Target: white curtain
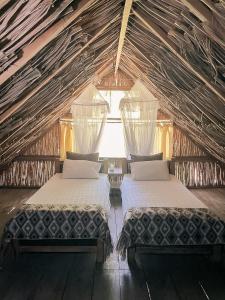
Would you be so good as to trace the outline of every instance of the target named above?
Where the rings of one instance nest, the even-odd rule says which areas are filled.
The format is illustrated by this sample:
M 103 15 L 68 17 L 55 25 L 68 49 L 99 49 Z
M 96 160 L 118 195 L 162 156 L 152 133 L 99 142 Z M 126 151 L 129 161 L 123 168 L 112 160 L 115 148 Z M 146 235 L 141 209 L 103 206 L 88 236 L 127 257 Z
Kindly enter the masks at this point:
M 93 153 L 98 151 L 98 147 L 102 132 L 104 126 L 106 121 L 107 115 L 109 109 L 108 104 L 104 99 L 99 93 L 97 89 L 91 84 L 85 90 L 75 101 L 72 106 L 71 110 L 73 117 L 74 139 L 74 151 L 85 154 L 88 153 Z
M 163 152 L 163 159 L 171 159 L 172 155 L 173 147 L 173 126 L 171 122 L 165 122 L 161 121 L 163 122 L 157 124 L 156 129 L 155 139 L 154 148 L 154 152 L 157 153 Z
M 142 155 L 148 155 L 154 153 L 155 129 L 156 129 L 157 111 L 159 106 L 158 101 L 145 87 L 140 80 L 137 80 L 131 90 L 126 97 L 121 100 L 120 108 L 122 121 L 123 122 L 125 139 L 126 143 L 126 147 L 127 155 L 131 154 Z

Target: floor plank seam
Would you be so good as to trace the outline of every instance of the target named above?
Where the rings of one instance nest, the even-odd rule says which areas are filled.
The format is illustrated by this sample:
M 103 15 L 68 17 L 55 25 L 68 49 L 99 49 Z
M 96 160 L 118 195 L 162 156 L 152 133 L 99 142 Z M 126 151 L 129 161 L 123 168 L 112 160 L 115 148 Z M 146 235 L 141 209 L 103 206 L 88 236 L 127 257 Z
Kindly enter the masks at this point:
M 64 287 L 62 293 L 61 300 L 64 300 L 65 293 L 69 277 L 69 276 L 73 269 L 73 264 L 75 259 L 73 255 L 73 258 L 69 269 L 67 273 L 67 275 L 65 281 Z
M 92 279 L 91 290 L 91 299 L 89 300 L 93 300 L 94 296 L 94 290 L 95 284 L 96 270 L 97 270 L 96 265 L 93 269 Z
M 207 300 L 211 300 L 210 299 L 203 285 L 203 282 L 202 284 L 200 280 L 199 279 L 198 284 L 200 287 L 203 293 Z
M 144 268 L 143 267 L 141 262 L 139 263 L 140 265 L 140 269 L 143 273 L 144 278 L 147 291 L 149 299 L 149 300 L 153 300 L 151 296 L 151 292 L 150 287 L 148 283 L 147 276 Z

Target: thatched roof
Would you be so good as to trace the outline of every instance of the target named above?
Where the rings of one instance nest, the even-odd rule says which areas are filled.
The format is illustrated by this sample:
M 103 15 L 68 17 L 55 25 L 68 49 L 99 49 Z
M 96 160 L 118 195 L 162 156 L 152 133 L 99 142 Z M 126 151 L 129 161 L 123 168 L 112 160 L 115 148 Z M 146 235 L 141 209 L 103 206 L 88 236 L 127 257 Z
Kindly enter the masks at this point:
M 113 70 L 120 69 L 132 79 L 141 78 L 154 95 L 159 98 L 162 109 L 173 117 L 175 123 L 182 128 L 200 145 L 216 158 L 225 163 L 225 0 L 79 0 L 36 0 L 18 1 L 5 0 L 0 3 L 0 143 L 1 165 L 7 164 L 26 147 L 41 135 L 60 117 L 66 112 L 79 93 L 91 82 L 108 74 Z

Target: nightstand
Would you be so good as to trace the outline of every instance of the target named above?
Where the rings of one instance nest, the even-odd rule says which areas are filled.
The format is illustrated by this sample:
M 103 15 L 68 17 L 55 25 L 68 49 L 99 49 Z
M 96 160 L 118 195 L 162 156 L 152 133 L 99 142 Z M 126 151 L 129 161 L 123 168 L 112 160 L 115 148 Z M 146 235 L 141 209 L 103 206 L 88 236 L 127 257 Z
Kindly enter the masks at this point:
M 108 168 L 108 178 L 111 186 L 110 191 L 110 199 L 117 197 L 115 198 L 118 198 L 118 196 L 121 200 L 121 195 L 120 186 L 122 182 L 123 178 L 123 175 L 122 168 Z

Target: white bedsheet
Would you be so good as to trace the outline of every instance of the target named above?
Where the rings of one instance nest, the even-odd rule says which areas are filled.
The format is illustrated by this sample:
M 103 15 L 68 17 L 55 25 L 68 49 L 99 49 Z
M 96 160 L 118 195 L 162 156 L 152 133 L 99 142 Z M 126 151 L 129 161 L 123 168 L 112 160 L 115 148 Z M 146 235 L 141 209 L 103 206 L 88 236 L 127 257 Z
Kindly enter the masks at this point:
M 132 180 L 131 175 L 127 173 L 124 177 L 123 181 L 121 185 L 122 199 L 122 204 L 124 215 L 128 209 L 136 207 L 136 208 L 143 207 L 167 207 L 190 208 L 205 208 L 207 207 L 184 186 L 174 175 L 170 175 L 170 181 L 138 181 Z
M 109 193 L 110 189 L 110 185 L 108 181 L 107 175 L 101 173 L 98 179 L 63 179 L 62 173 L 57 173 L 29 199 L 26 203 L 29 204 L 51 204 L 78 205 L 82 206 L 85 205 L 91 205 L 96 204 L 102 206 L 109 214 L 110 208 Z

